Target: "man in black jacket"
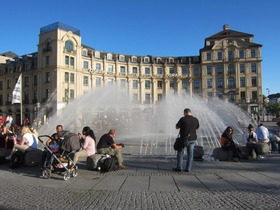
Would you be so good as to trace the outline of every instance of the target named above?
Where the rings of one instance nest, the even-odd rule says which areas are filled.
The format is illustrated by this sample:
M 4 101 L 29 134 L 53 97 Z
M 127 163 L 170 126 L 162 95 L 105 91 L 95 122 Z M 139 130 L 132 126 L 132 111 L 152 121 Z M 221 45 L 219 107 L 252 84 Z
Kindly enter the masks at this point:
M 192 113 L 190 109 L 186 108 L 185 110 L 184 108 L 184 116 L 180 118 L 176 125 L 176 129 L 180 129 L 180 136 L 181 140 L 185 142 L 184 147 L 180 150 L 177 151 L 177 167 L 172 170 L 178 172 L 182 171 L 183 167 L 183 159 L 185 146 L 187 149 L 187 162 L 185 170 L 187 172 L 191 171 L 193 162 L 194 150 L 195 142 L 197 138 L 196 130 L 199 128 L 199 123 L 198 119 L 192 116 Z

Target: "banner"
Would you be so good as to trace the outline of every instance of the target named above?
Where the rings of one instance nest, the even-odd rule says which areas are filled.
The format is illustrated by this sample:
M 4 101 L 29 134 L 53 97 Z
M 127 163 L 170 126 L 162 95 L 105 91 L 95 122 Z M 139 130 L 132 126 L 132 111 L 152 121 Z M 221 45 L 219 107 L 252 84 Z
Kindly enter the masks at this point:
M 18 79 L 12 94 L 13 99 L 12 97 L 12 104 L 19 103 L 21 103 L 21 79 L 22 75 L 21 73 Z

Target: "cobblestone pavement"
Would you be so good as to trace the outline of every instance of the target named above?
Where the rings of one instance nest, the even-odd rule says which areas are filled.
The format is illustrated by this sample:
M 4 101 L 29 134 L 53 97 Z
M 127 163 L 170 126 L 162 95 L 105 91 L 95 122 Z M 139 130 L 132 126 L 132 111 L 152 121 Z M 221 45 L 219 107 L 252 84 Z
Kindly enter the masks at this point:
M 0 203 L 0 209 L 90 209 L 208 209 L 280 209 L 280 203 L 280 161 L 280 154 L 269 154 L 262 160 L 243 160 L 239 163 L 223 161 L 215 162 L 195 161 L 191 173 L 181 172 L 173 172 L 169 169 L 175 166 L 175 157 L 125 156 L 127 169 L 106 173 L 86 170 L 84 161 L 80 162 L 78 176 L 65 181 L 61 175 L 55 174 L 49 179 L 42 178 L 40 167 L 24 167 L 12 170 L 6 165 L 0 165 L 0 188 L 1 192 Z

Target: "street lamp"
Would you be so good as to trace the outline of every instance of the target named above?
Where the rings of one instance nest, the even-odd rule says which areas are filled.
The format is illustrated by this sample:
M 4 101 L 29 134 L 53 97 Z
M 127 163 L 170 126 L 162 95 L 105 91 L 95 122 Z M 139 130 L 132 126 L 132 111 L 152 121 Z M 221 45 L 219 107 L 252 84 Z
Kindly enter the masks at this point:
M 270 91 L 267 87 L 266 89 L 268 93 L 268 97 L 270 93 Z
M 88 71 L 90 74 L 91 86 L 91 90 L 92 88 L 92 84 L 93 86 L 92 81 L 93 70 L 92 69 L 88 69 Z

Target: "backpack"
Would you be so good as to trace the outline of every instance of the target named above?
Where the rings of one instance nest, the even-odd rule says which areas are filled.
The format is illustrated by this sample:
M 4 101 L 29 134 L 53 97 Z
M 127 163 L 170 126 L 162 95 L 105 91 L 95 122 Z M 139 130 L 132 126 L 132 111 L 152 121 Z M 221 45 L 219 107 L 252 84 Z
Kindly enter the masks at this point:
M 119 166 L 118 168 L 118 161 L 116 157 L 114 156 L 107 155 L 105 156 L 100 159 L 98 163 L 98 167 L 100 167 L 100 170 L 103 172 L 107 172 L 114 171 L 118 170 Z
M 13 168 L 18 168 L 23 165 L 24 155 L 24 153 L 18 150 L 18 152 L 17 150 L 14 154 L 13 152 L 10 162 L 10 167 Z

